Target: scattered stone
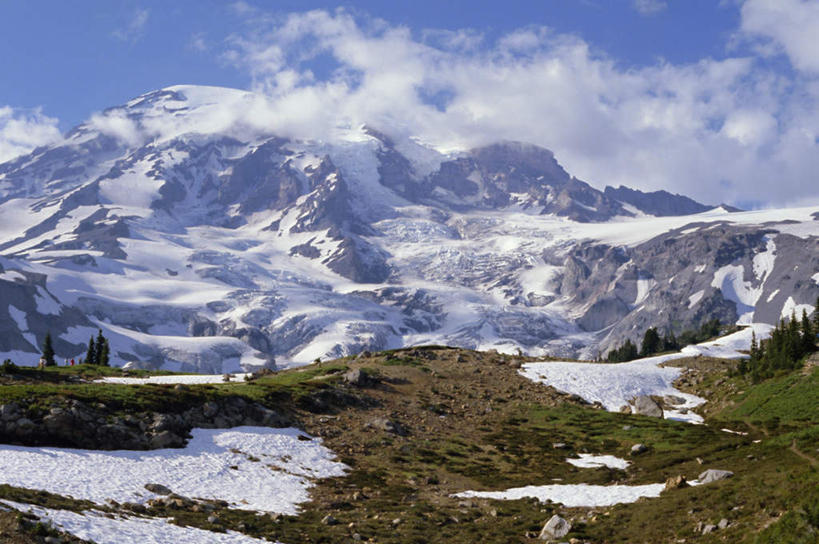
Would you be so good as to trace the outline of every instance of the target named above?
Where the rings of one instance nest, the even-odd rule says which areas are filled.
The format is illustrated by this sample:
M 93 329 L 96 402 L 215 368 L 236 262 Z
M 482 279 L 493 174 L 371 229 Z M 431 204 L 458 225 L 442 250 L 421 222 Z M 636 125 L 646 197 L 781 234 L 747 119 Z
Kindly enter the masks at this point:
M 712 524 L 708 524 L 704 526 L 702 530 L 702 534 L 705 535 L 710 533 L 716 530 L 716 526 Z
M 637 443 L 639 444 L 635 444 L 631 447 L 630 454 L 633 455 L 639 455 L 646 452 L 649 448 L 647 446 L 641 443 Z
M 172 493 L 171 489 L 161 484 L 153 483 L 148 483 L 144 485 L 145 489 L 153 493 L 160 495 L 171 495 Z
M 159 449 L 185 447 L 185 439 L 170 431 L 162 431 L 153 436 L 150 440 L 151 449 Z
M 685 404 L 686 400 L 681 397 L 673 395 L 666 395 L 663 399 L 666 404 L 671 405 L 677 406 L 678 405 Z
M 48 536 L 44 538 L 44 543 L 47 544 L 62 544 L 63 542 L 62 538 L 52 536 Z
M 642 395 L 634 398 L 634 413 L 638 415 L 642 415 L 661 418 L 663 417 L 663 411 L 660 405 L 653 399 L 649 396 Z
M 208 523 L 214 524 L 219 523 L 220 520 L 218 516 L 214 514 L 213 514 L 207 517 L 207 519 Z
M 385 418 L 375 418 L 365 425 L 365 428 L 373 428 L 401 436 L 406 436 L 408 433 L 406 429 L 399 423 Z
M 560 442 L 556 443 L 553 443 L 552 445 L 553 449 L 568 449 L 568 448 L 567 444 Z
M 336 525 L 340 522 L 337 519 L 330 514 L 327 514 L 321 521 L 321 523 L 325 525 L 332 526 Z
M 722 518 L 718 523 L 717 526 L 720 530 L 724 529 L 728 527 L 730 523 L 726 518 Z
M 571 524 L 565 519 L 557 515 L 553 515 L 545 524 L 538 538 L 541 540 L 549 540 L 561 538 L 567 535 L 571 529 Z
M 699 475 L 698 479 L 701 484 L 705 484 L 729 478 L 733 476 L 733 472 L 724 470 L 708 469 Z

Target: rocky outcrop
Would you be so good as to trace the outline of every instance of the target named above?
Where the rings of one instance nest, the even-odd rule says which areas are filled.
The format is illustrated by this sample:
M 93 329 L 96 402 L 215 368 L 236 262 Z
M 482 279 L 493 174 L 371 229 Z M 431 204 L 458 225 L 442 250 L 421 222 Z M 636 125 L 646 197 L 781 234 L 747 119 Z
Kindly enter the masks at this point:
M 33 446 L 55 446 L 102 450 L 128 449 L 140 450 L 184 447 L 191 428 L 228 428 L 244 425 L 283 427 L 291 424 L 286 417 L 257 403 L 249 402 L 240 397 L 224 397 L 175 413 L 142 412 L 124 415 L 102 403 L 92 405 L 76 400 L 56 401 L 48 408 L 27 407 L 20 403 L 14 402 L 0 405 L 0 442 Z
M 563 538 L 571 531 L 572 525 L 565 519 L 555 514 L 547 521 L 538 537 L 539 540 L 544 540 L 549 541 Z

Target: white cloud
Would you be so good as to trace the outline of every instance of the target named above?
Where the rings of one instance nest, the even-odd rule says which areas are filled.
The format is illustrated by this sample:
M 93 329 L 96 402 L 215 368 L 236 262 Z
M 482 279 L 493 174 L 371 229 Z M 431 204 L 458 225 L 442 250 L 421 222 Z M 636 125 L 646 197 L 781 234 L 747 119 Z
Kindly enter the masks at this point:
M 209 47 L 206 39 L 204 33 L 199 32 L 192 35 L 188 43 L 188 48 L 195 51 L 202 52 L 208 51 Z
M 126 24 L 121 27 L 114 30 L 111 34 L 115 38 L 124 42 L 137 42 L 142 36 L 150 15 L 149 9 L 137 9 L 132 14 Z
M 93 128 L 104 134 L 118 139 L 124 143 L 131 146 L 139 145 L 144 141 L 145 133 L 132 119 L 128 118 L 124 111 L 120 110 L 110 110 L 103 113 L 96 113 L 89 119 L 88 124 Z
M 15 109 L 9 106 L 0 106 L 0 163 L 31 151 L 38 146 L 47 145 L 59 141 L 62 137 L 58 127 L 58 120 L 47 116 L 43 115 L 40 109 L 28 110 Z
M 666 1 L 662 0 L 633 0 L 633 6 L 635 10 L 642 15 L 653 15 L 665 10 L 668 6 Z
M 285 136 L 326 139 L 336 127 L 369 124 L 398 137 L 410 135 L 447 149 L 469 147 L 503 139 L 524 140 L 552 149 L 570 172 L 597 186 L 622 184 L 646 190 L 670 189 L 706 201 L 783 203 L 794 199 L 819 198 L 814 172 L 819 171 L 819 115 L 817 105 L 818 89 L 761 66 L 753 57 L 711 59 L 680 65 L 661 62 L 653 66 L 629 68 L 591 49 L 585 41 L 540 27 L 521 28 L 491 43 L 473 31 L 422 34 L 418 39 L 407 28 L 357 17 L 342 10 L 291 14 L 233 37 L 223 58 L 253 74 L 254 89 L 267 97 L 258 103 L 255 117 Z M 319 79 L 313 74 L 316 61 L 331 67 L 331 76 Z M 443 96 L 438 102 L 428 97 Z
M 747 36 L 761 39 L 763 45 L 773 46 L 773 50 L 784 52 L 796 69 L 815 75 L 819 74 L 819 3 L 815 0 L 746 0 L 741 8 L 741 31 Z

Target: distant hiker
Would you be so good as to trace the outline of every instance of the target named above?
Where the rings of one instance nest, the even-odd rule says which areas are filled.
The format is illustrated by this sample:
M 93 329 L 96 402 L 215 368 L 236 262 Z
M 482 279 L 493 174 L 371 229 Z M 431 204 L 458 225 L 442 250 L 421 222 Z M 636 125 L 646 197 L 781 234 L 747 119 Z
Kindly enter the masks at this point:
M 44 369 L 46 365 L 46 359 L 43 357 L 42 356 L 39 360 L 38 365 L 38 369 Z
M 70 361 L 69 365 L 72 366 L 76 365 L 75 364 L 75 360 L 72 358 Z

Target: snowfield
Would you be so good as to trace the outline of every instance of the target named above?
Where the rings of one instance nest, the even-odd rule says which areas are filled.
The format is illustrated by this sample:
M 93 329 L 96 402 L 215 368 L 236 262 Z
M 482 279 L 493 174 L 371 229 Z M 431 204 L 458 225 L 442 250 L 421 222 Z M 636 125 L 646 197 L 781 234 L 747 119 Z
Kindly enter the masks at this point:
M 676 410 L 666 410 L 663 417 L 700 424 L 703 418 L 689 410 L 705 402 L 702 398 L 676 390 L 672 384 L 679 376 L 683 369 L 659 365 L 677 359 L 699 355 L 727 359 L 748 357 L 740 351 L 749 349 L 752 331 L 760 340 L 768 335 L 772 327 L 765 324 L 754 324 L 735 333 L 713 341 L 687 346 L 679 352 L 614 364 L 606 363 L 552 362 L 531 363 L 524 365 L 520 373 L 531 380 L 551 386 L 561 391 L 578 395 L 590 403 L 600 402 L 608 411 L 618 411 L 631 400 L 640 395 L 675 396 L 684 399 L 684 403 L 679 405 Z
M 197 528 L 177 526 L 164 518 L 145 518 L 125 516 L 109 517 L 101 512 L 91 511 L 80 513 L 64 510 L 51 509 L 4 500 L 0 501 L 20 511 L 29 512 L 44 521 L 50 522 L 57 528 L 85 540 L 90 540 L 98 544 L 121 544 L 125 542 L 144 544 L 269 544 L 269 541 L 257 539 L 232 531 L 221 533 L 213 532 Z
M 225 383 L 224 374 L 211 375 L 199 374 L 197 375 L 178 375 L 152 376 L 145 378 L 123 377 L 107 377 L 94 381 L 98 383 L 109 383 L 129 385 L 160 384 L 184 384 L 188 385 L 199 384 L 214 384 Z M 236 382 L 244 381 L 251 373 L 240 373 L 238 374 L 229 374 L 230 378 L 229 381 Z
M 652 484 L 632 486 L 622 485 L 611 485 L 607 486 L 583 484 L 561 484 L 539 486 L 528 486 L 500 491 L 465 491 L 454 496 L 465 498 L 483 498 L 501 500 L 516 500 L 524 498 L 535 498 L 542 502 L 550 501 L 562 504 L 567 507 L 596 507 L 609 506 L 622 503 L 632 503 L 642 497 L 658 497 L 664 488 L 664 484 Z
M 227 501 L 234 508 L 295 515 L 299 504 L 309 500 L 308 491 L 314 479 L 344 475 L 347 466 L 335 460 L 334 453 L 322 445 L 320 439 L 309 437 L 296 428 L 237 427 L 232 429 L 193 429 L 193 437 L 185 448 L 147 451 L 99 451 L 42 447 L 0 446 L 0 483 L 31 489 L 37 489 L 103 504 L 109 499 L 124 502 L 144 503 L 158 496 L 143 487 L 149 483 L 162 484 L 181 496 Z

